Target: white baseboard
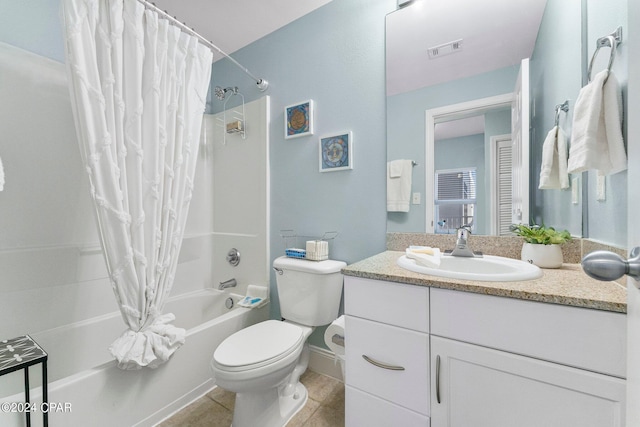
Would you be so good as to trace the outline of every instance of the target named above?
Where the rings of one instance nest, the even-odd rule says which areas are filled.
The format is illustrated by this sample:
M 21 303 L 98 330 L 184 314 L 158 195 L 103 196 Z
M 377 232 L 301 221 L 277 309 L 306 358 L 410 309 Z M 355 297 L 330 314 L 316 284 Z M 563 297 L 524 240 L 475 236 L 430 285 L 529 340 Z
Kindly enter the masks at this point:
M 339 361 L 335 361 L 335 357 L 334 353 L 326 349 L 311 345 L 310 346 L 310 356 L 308 368 L 318 373 L 332 377 L 340 381 L 344 381 L 341 368 Z

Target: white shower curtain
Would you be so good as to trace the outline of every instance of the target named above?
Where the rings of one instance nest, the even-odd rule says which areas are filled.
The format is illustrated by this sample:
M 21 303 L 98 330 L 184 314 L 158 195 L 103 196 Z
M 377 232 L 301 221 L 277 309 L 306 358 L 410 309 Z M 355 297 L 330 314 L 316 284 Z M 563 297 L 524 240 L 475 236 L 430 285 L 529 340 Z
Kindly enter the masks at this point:
M 172 286 L 192 192 L 202 118 L 210 78 L 212 53 L 192 36 L 183 33 L 153 12 L 146 10 L 137 0 L 62 0 L 62 14 L 65 26 L 65 43 L 69 82 L 77 132 L 96 209 L 102 244 L 113 290 L 128 329 L 109 347 L 121 369 L 137 369 L 146 366 L 154 368 L 166 361 L 184 343 L 185 331 L 172 325 L 174 314 L 162 314 L 163 306 Z

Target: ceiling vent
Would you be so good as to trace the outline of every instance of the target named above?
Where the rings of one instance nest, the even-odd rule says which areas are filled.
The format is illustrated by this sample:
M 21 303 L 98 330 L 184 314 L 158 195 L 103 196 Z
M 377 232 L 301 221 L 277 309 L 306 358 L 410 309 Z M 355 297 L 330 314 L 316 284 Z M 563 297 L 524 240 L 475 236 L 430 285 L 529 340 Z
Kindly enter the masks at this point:
M 454 53 L 459 52 L 462 48 L 462 39 L 450 42 L 437 46 L 428 48 L 428 55 L 430 59 L 434 59 Z

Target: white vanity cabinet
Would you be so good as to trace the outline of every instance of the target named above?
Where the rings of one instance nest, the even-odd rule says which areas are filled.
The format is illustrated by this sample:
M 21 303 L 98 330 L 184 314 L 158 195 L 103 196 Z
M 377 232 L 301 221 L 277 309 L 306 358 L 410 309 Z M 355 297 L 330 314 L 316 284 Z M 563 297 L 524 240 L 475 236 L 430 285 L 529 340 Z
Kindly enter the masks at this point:
M 440 289 L 431 289 L 431 362 L 432 380 L 431 417 L 433 426 L 517 427 L 557 426 L 562 427 L 618 427 L 624 425 L 626 320 L 624 314 Z
M 345 276 L 346 350 L 346 427 L 368 426 L 499 427 L 557 426 L 562 427 L 616 427 L 624 425 L 626 320 L 624 314 L 516 299 Z M 380 367 L 366 361 L 363 354 L 376 363 L 392 366 Z M 404 367 L 403 372 L 386 369 L 393 366 Z
M 347 426 L 388 427 L 410 427 L 429 426 L 429 322 L 429 288 L 346 276 L 345 281 L 345 337 L 348 342 L 345 353 L 346 373 L 345 402 L 346 406 L 345 421 Z

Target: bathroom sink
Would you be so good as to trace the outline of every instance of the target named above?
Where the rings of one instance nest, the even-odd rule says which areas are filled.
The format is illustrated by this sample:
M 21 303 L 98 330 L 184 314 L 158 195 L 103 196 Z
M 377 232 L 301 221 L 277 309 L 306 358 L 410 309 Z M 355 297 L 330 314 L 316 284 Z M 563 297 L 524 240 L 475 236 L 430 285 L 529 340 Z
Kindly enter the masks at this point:
M 539 267 L 520 260 L 495 256 L 485 255 L 481 257 L 456 257 L 448 255 L 440 256 L 440 266 L 436 268 L 429 267 L 418 264 L 415 260 L 403 255 L 396 261 L 399 266 L 413 272 L 440 277 L 478 281 L 520 281 L 536 279 L 542 277 L 542 272 Z

